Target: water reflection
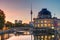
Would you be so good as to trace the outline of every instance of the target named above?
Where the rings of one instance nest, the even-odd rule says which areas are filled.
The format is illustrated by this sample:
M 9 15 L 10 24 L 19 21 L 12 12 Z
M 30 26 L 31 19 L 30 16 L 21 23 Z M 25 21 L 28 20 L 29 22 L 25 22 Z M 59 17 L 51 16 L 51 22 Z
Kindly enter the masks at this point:
M 22 35 L 18 36 L 13 36 L 6 40 L 31 40 L 31 35 Z M 34 39 L 32 34 L 32 40 Z

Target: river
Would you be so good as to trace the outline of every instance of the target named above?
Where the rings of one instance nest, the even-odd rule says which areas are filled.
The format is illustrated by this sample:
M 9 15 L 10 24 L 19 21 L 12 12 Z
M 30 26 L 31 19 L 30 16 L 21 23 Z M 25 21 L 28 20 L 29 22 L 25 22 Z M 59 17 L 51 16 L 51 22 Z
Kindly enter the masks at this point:
M 18 36 L 13 36 L 6 40 L 31 40 L 31 35 L 22 35 Z M 34 37 L 32 35 L 32 40 L 34 40 Z

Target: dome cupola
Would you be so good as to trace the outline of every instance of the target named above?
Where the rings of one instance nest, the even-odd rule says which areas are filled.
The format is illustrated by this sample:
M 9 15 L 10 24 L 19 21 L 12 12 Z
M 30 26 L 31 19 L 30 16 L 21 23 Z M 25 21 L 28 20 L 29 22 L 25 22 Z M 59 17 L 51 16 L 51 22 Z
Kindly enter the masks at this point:
M 43 8 L 38 14 L 38 18 L 52 18 L 51 13 L 51 12 L 46 9 L 48 8 Z

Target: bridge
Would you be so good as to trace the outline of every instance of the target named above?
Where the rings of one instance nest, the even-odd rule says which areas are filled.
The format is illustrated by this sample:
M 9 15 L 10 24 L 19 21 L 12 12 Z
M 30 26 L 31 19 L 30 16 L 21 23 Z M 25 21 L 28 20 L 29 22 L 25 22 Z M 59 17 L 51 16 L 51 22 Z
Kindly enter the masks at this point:
M 5 37 L 2 35 L 9 34 L 7 35 L 9 39 L 10 35 L 11 36 L 10 34 L 14 34 L 15 36 L 20 35 L 31 35 L 31 31 L 32 33 L 31 28 L 27 27 L 28 28 L 24 27 L 15 27 L 7 30 L 1 31 L 0 32 L 0 36 L 1 36 Z M 5 39 L 4 37 L 3 40 Z
M 45 33 L 43 32 L 47 32 L 49 35 L 49 31 L 47 30 L 50 30 L 51 32 L 51 29 L 47 28 L 35 28 L 23 27 L 14 27 L 16 28 L 12 28 L 8 30 L 2 31 L 0 31 L 0 35 L 7 34 L 13 34 L 17 36 L 17 35 L 43 35 L 40 33 L 44 33 L 45 36 Z M 53 31 L 56 32 L 57 33 L 56 29 L 55 31 L 53 29 L 52 28 L 52 32 L 53 34 Z M 38 34 L 36 34 L 36 33 L 37 33 Z
M 26 35 L 32 35 L 34 31 L 41 31 L 45 30 L 45 32 L 49 30 L 48 29 L 51 31 L 53 29 L 47 28 L 35 28 L 23 27 L 14 27 L 16 28 L 12 28 L 8 30 L 2 31 L 0 31 L 0 35 L 5 34 L 12 34 L 10 33 L 15 34 Z M 57 32 L 57 31 L 56 30 L 56 32 Z

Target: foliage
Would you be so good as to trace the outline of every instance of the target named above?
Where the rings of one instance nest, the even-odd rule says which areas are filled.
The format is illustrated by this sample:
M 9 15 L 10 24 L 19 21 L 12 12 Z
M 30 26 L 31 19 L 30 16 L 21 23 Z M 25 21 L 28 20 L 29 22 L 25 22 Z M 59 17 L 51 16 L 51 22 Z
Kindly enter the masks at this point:
M 5 27 L 11 28 L 15 25 L 11 22 L 7 21 L 5 25 L 7 26 Z
M 0 28 L 1 30 L 4 26 L 5 22 L 5 15 L 3 11 L 1 9 L 0 11 Z

